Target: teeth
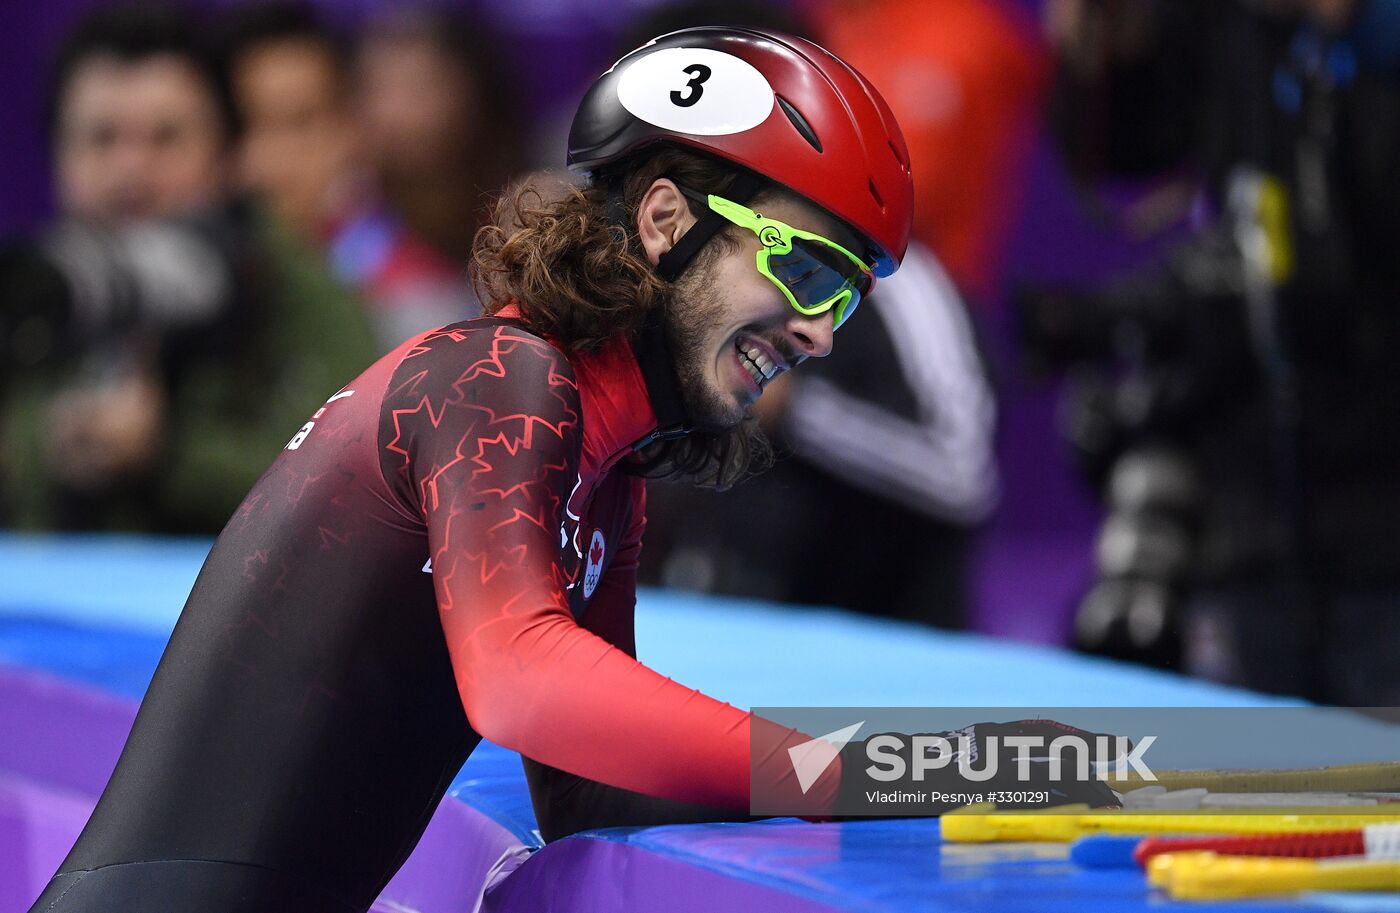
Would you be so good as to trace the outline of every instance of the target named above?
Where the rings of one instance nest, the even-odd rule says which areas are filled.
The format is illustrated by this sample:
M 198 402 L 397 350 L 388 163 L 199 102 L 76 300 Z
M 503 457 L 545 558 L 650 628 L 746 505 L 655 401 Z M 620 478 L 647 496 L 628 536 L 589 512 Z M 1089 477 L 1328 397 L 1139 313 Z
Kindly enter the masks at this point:
M 762 350 L 749 344 L 746 340 L 740 340 L 736 344 L 739 349 L 755 366 L 762 377 L 760 384 L 765 381 L 770 380 L 778 373 L 778 368 Z
M 736 347 L 744 357 L 740 358 L 740 363 L 750 374 L 754 381 L 761 389 L 772 376 L 769 372 L 759 366 L 760 353 L 741 342 L 737 342 Z

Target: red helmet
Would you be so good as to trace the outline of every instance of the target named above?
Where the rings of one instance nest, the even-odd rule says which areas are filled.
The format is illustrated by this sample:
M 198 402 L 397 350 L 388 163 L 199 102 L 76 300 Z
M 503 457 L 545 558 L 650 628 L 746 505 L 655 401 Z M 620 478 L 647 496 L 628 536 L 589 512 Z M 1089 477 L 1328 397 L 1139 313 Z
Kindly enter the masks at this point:
M 814 202 L 856 230 L 870 246 L 870 260 L 878 276 L 892 274 L 904 255 L 911 231 L 913 192 L 907 147 L 893 115 L 875 88 L 852 68 L 816 44 L 795 37 L 739 28 L 699 27 L 669 33 L 626 55 L 592 85 L 575 115 L 569 137 L 568 164 L 572 170 L 588 172 L 657 141 L 684 144 L 734 162 Z

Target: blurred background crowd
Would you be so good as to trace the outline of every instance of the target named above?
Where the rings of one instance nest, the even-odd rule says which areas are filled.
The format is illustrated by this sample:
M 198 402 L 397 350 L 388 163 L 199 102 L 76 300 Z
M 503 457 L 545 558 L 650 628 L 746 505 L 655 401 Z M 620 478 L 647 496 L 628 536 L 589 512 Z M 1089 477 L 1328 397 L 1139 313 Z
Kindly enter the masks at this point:
M 16 5 L 0 48 L 0 518 L 4 529 L 212 535 L 310 412 L 375 358 L 412 334 L 478 312 L 465 265 L 493 192 L 526 175 L 560 168 L 572 108 L 595 75 L 651 36 L 694 24 L 746 24 L 806 35 L 835 50 L 880 87 L 908 136 L 917 189 L 916 243 L 902 269 L 838 336 L 838 355 L 782 379 L 760 401 L 760 416 L 781 457 L 774 469 L 722 494 L 654 484 L 643 575 L 652 584 L 821 605 L 1056 644 L 1270 691 L 1353 705 L 1400 705 L 1400 369 L 1400 180 L 1400 0 L 713 0 L 486 0 L 413 6 L 385 1 L 135 3 L 53 0 Z

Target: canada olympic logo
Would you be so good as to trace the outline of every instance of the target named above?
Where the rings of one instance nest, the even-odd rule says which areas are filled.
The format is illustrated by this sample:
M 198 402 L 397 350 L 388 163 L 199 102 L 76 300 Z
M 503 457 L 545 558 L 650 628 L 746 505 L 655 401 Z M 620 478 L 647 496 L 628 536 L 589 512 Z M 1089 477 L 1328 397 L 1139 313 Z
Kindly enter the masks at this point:
M 585 569 L 583 595 L 585 599 L 590 599 L 601 577 L 603 562 L 605 555 L 605 541 L 601 530 L 595 529 L 592 534 L 587 552 L 587 564 Z

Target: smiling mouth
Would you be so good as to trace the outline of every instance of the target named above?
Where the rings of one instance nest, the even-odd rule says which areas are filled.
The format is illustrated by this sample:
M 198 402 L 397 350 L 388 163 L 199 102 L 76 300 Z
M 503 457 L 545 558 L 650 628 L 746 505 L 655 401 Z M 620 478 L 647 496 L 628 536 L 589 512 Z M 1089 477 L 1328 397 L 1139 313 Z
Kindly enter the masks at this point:
M 745 369 L 760 391 L 773 379 L 786 369 L 774 363 L 764 350 L 747 337 L 739 335 L 734 344 L 740 366 Z

